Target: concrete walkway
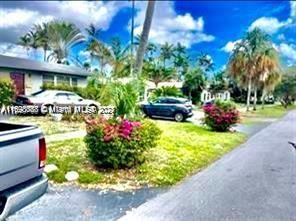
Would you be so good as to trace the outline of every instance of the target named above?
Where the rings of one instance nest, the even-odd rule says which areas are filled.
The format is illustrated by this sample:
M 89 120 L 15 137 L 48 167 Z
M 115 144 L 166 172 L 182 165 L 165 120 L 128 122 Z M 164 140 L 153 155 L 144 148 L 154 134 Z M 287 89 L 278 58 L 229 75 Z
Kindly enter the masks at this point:
M 296 220 L 296 150 L 289 145 L 288 141 L 296 142 L 296 111 L 292 111 L 279 121 L 273 123 L 253 136 L 245 143 L 203 171 L 189 178 L 178 186 L 174 187 L 169 191 L 140 206 L 120 219 L 122 221 L 146 220 L 185 221 L 219 221 L 223 220 L 242 221 L 288 221 Z

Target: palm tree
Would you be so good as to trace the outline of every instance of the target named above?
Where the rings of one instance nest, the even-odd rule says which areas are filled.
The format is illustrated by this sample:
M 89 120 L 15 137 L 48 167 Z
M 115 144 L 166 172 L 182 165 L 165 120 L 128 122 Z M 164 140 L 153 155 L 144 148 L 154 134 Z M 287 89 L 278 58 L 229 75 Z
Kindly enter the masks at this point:
M 149 34 L 151 26 L 153 16 L 155 5 L 155 1 L 153 0 L 149 0 L 148 3 L 146 11 L 145 19 L 142 32 L 141 37 L 140 43 L 138 48 L 136 57 L 135 70 L 138 76 L 140 72 L 141 74 L 143 64 L 143 60 L 147 45 L 148 41 Z
M 210 56 L 208 54 L 202 53 L 198 56 L 197 60 L 197 64 L 207 72 L 212 70 L 214 69 L 214 65 L 212 60 Z
M 184 79 L 184 86 L 188 88 L 189 92 L 189 96 L 190 102 L 192 99 L 192 94 L 191 96 L 192 91 L 197 89 L 201 89 L 204 87 L 205 83 L 205 79 L 203 70 L 201 68 L 197 67 L 198 68 L 191 69 L 185 74 Z
M 83 68 L 88 71 L 89 69 L 90 71 L 91 66 L 89 62 L 84 62 L 83 64 Z
M 27 54 L 29 57 L 29 51 L 31 47 L 30 40 L 31 42 L 30 37 L 28 34 L 24 34 L 26 35 L 21 36 L 19 40 L 19 43 L 18 44 L 22 46 L 26 49 Z
M 164 43 L 166 44 L 161 45 L 160 50 L 160 56 L 163 60 L 163 65 L 165 69 L 166 67 L 166 60 L 172 59 L 170 58 L 173 56 L 174 52 L 174 45 L 170 44 L 167 42 Z
M 277 60 L 277 54 L 274 48 L 272 47 L 267 35 L 259 29 L 255 28 L 252 32 L 247 33 L 247 35 L 241 42 L 236 44 L 234 51 L 230 58 L 229 65 L 229 72 L 233 77 L 239 81 L 241 85 L 247 87 L 248 91 L 247 96 L 247 111 L 249 111 L 250 104 L 250 100 L 252 87 L 254 88 L 254 110 L 256 109 L 257 93 L 259 81 L 266 79 L 266 76 L 279 69 L 279 64 Z
M 36 59 L 36 57 L 37 49 L 39 48 L 38 37 L 37 33 L 33 30 L 30 30 L 27 35 L 28 35 L 29 39 L 30 49 L 31 47 L 34 51 L 32 52 L 35 54 L 33 54 Z
M 267 95 L 275 90 L 275 87 L 281 82 L 282 74 L 278 72 L 271 72 L 267 77 L 262 83 L 263 84 L 262 87 L 263 87 L 261 101 L 262 99 L 262 109 L 264 109 L 265 102 L 266 96 Z
M 161 66 L 159 62 L 151 62 L 146 66 L 149 66 L 144 68 L 146 69 L 145 71 L 147 74 L 149 80 L 153 82 L 157 88 L 160 82 L 163 82 L 171 79 L 175 77 L 175 70 L 172 68 L 165 68 L 162 66 Z
M 88 27 L 85 29 L 90 39 L 94 39 L 93 38 L 97 39 L 97 35 L 101 32 L 101 29 L 97 29 L 94 25 L 95 24 L 90 24 L 89 27 Z
M 49 49 L 49 44 L 48 27 L 48 23 L 45 23 L 41 24 L 35 25 L 35 32 L 37 36 L 37 45 L 43 49 L 44 53 L 44 61 L 48 60 L 47 59 L 47 55 L 46 54 Z
M 189 66 L 189 58 L 186 53 L 186 47 L 183 46 L 179 43 L 177 43 L 177 45 L 174 50 L 174 54 L 173 55 L 174 59 L 173 64 L 174 62 L 174 66 L 177 70 L 178 74 L 178 78 L 181 79 L 184 74 L 186 73 Z
M 48 31 L 49 45 L 52 51 L 54 51 L 49 56 L 57 61 L 57 63 L 61 63 L 70 57 L 70 52 L 71 48 L 79 43 L 85 41 L 85 37 L 81 34 L 80 30 L 73 24 L 72 23 L 55 21 L 48 24 Z
M 128 71 L 126 62 L 128 57 L 128 54 L 129 46 L 123 47 L 121 42 L 119 38 L 117 37 L 116 37 L 112 39 L 110 51 L 111 51 L 111 63 L 113 67 L 113 76 L 116 77 L 122 77 L 127 76 L 130 72 Z

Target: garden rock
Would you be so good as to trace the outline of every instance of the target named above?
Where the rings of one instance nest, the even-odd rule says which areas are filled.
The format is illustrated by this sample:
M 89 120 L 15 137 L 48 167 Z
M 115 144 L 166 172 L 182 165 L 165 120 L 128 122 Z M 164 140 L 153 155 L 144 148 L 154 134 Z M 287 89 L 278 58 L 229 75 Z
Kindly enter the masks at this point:
M 56 165 L 52 164 L 49 164 L 45 166 L 44 171 L 46 173 L 50 173 L 59 169 L 58 168 Z
M 79 178 L 79 174 L 75 171 L 69 171 L 71 172 L 67 172 L 65 176 L 66 180 L 69 181 L 74 181 L 78 179 Z

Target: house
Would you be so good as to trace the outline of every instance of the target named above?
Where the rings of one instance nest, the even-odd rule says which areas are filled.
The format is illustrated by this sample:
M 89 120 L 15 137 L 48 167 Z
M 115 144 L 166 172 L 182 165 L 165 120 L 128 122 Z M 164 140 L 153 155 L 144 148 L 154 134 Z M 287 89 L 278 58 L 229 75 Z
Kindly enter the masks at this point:
M 88 72 L 80 68 L 66 65 L 42 62 L 20 58 L 5 56 L 0 54 L 0 79 L 6 78 L 10 78 L 14 82 L 16 89 L 16 94 L 30 94 L 40 90 L 41 86 L 45 83 L 51 83 L 55 85 L 60 84 L 67 84 L 73 86 L 85 87 L 87 84 L 87 77 L 91 74 Z
M 205 89 L 204 89 L 201 94 L 201 102 L 205 103 L 206 102 L 212 101 L 213 100 L 218 99 L 226 101 L 230 100 L 231 96 L 230 98 L 230 92 L 227 90 L 220 91 L 216 92 Z

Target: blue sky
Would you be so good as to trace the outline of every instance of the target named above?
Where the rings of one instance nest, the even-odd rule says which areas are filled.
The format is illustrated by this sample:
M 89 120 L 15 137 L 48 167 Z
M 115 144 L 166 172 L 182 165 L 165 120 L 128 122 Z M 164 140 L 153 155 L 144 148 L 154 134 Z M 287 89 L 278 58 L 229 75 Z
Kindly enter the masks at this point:
M 296 65 L 296 2 L 286 1 L 177 1 L 173 2 L 157 1 L 150 36 L 150 40 L 156 43 L 163 43 L 167 40 L 171 43 L 180 42 L 186 46 L 191 57 L 195 58 L 201 52 L 207 53 L 212 57 L 216 69 L 221 69 L 226 63 L 235 42 L 242 38 L 247 31 L 255 27 L 259 27 L 269 33 L 284 65 Z M 131 10 L 131 3 L 126 1 L 82 2 L 18 2 L 10 1 L 8 2 L 0 2 L 0 53 L 13 56 L 26 57 L 33 59 L 41 59 L 41 55 L 27 54 L 20 46 L 16 45 L 17 37 L 27 31 L 36 21 L 37 16 L 38 22 L 59 19 L 67 20 L 75 23 L 82 31 L 89 23 L 94 23 L 98 28 L 102 28 L 101 39 L 108 43 L 113 36 L 119 36 L 126 44 L 130 36 L 129 29 Z M 146 2 L 136 2 L 135 32 L 140 34 L 145 14 Z M 88 54 L 83 52 L 83 46 L 73 49 L 73 56 L 79 55 L 81 59 L 88 59 Z

